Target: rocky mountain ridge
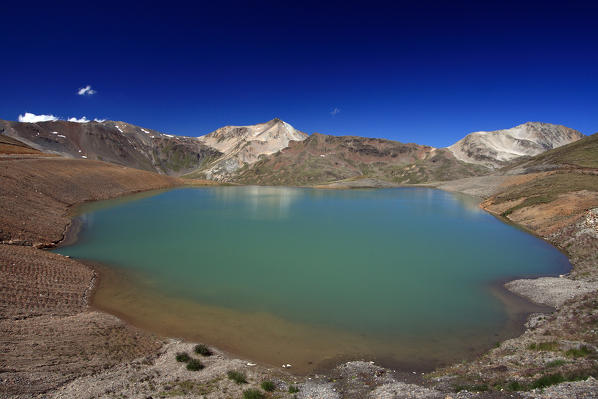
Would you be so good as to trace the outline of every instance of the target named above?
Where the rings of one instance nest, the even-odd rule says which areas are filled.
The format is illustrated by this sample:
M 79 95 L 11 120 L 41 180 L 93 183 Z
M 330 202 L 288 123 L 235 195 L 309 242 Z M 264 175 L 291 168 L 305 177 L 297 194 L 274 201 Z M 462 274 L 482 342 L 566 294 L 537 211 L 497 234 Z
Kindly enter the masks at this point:
M 219 151 L 201 143 L 196 138 L 170 135 L 123 122 L 113 121 L 92 121 L 83 123 L 59 120 L 33 123 L 12 122 L 0 120 L 0 134 L 14 138 L 38 150 L 72 158 L 100 160 L 120 165 L 177 176 L 194 171 L 210 159 L 214 159 L 222 155 Z
M 530 122 L 508 129 L 489 132 L 473 132 L 447 148 L 435 148 L 428 146 L 366 137 L 325 135 L 316 133 L 309 135 L 276 118 L 265 123 L 245 126 L 226 126 L 200 137 L 175 136 L 117 121 L 93 121 L 81 123 L 58 120 L 34 123 L 0 121 L 0 134 L 15 138 L 40 151 L 76 158 L 94 159 L 175 176 L 199 177 L 217 181 L 250 184 L 318 185 L 346 179 L 371 178 L 395 184 L 410 184 L 449 180 L 486 174 L 519 160 L 577 141 L 584 136 L 578 131 L 559 125 L 535 122 Z
M 397 183 L 417 183 L 433 179 L 444 168 L 461 177 L 469 176 L 488 171 L 484 168 L 472 167 L 458 161 L 447 150 L 411 143 L 406 144 L 391 140 L 351 136 L 336 136 L 314 133 L 305 141 L 291 143 L 289 147 L 240 170 L 233 181 L 246 184 L 287 185 L 316 185 L 347 179 L 367 177 Z

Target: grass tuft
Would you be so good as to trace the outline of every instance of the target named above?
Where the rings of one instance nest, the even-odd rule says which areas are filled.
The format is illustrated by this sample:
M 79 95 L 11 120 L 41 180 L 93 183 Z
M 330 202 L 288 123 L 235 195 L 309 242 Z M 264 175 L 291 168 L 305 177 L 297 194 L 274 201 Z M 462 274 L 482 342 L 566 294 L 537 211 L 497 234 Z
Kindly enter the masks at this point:
M 585 357 L 591 354 L 592 350 L 588 347 L 584 345 L 585 346 L 581 346 L 578 350 L 577 348 L 570 349 L 565 352 L 565 356 L 575 358 Z
M 507 385 L 507 389 L 510 391 L 521 391 L 525 389 L 525 386 L 517 381 L 513 381 L 508 384 Z
M 552 368 L 554 367 L 558 367 L 566 363 L 566 361 L 562 359 L 558 359 L 551 361 L 546 364 L 546 367 Z
M 299 392 L 299 388 L 297 386 L 291 385 L 290 385 L 288 389 L 288 392 L 291 393 L 297 393 Z
M 564 382 L 566 379 L 562 374 L 558 373 L 543 376 L 534 381 L 531 385 L 531 389 L 544 388 Z
M 262 392 L 257 389 L 248 389 L 243 392 L 243 398 L 246 399 L 263 399 L 266 397 Z
M 199 344 L 194 347 L 194 352 L 203 356 L 205 356 L 207 357 L 212 355 L 213 353 L 206 345 L 202 344 Z
M 556 351 L 560 348 L 558 342 L 554 341 L 550 341 L 548 342 L 533 343 L 527 346 L 529 350 L 546 351 Z
M 243 384 L 247 383 L 247 380 L 245 374 L 241 372 L 237 371 L 229 371 L 227 374 L 228 378 L 237 383 L 238 384 Z
M 194 371 L 198 371 L 204 368 L 205 366 L 197 359 L 191 359 L 188 363 L 186 367 L 189 370 Z
M 185 352 L 180 352 L 176 354 L 176 358 L 177 362 L 184 362 L 186 363 L 190 361 L 191 359 L 189 355 Z
M 271 381 L 263 381 L 261 384 L 262 389 L 267 392 L 271 392 L 275 391 L 276 387 L 274 383 Z

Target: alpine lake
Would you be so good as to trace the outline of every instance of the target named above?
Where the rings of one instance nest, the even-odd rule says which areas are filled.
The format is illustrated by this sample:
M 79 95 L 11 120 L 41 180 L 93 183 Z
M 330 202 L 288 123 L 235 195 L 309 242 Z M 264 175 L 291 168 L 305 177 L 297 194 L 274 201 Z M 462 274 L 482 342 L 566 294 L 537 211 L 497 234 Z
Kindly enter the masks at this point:
M 428 188 L 346 190 L 246 186 L 172 189 L 83 205 L 77 210 L 80 228 L 75 241 L 54 251 L 89 262 L 99 273 L 92 305 L 137 326 L 165 336 L 209 344 L 234 356 L 274 366 L 292 364 L 292 371 L 301 374 L 327 369 L 343 361 L 357 359 L 372 360 L 384 366 L 406 370 L 424 371 L 477 355 L 521 331 L 527 313 L 545 310 L 506 291 L 501 284 L 510 279 L 564 273 L 571 267 L 565 255 L 542 240 L 501 221 L 480 209 L 476 199 Z

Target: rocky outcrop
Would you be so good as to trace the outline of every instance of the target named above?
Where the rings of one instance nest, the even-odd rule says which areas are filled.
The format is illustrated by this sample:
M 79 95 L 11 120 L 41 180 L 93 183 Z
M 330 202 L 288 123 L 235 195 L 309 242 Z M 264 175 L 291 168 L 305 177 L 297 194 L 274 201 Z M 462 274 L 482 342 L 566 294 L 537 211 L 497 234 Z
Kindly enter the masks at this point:
M 251 165 L 263 156 L 273 154 L 289 146 L 289 142 L 305 140 L 309 135 L 297 130 L 287 123 L 277 118 L 265 123 L 247 126 L 226 126 L 204 136 L 198 137 L 199 141 L 221 152 L 223 155 L 210 164 L 205 171 L 205 176 L 210 179 L 219 180 L 227 180 L 232 174 L 245 165 Z
M 497 168 L 503 166 L 508 162 L 524 156 L 534 156 L 544 152 L 576 141 L 584 137 L 582 133 L 564 126 L 537 122 L 529 122 L 510 129 L 491 131 L 481 131 L 472 133 L 447 148 L 456 158 L 464 162 L 483 165 L 492 168 Z

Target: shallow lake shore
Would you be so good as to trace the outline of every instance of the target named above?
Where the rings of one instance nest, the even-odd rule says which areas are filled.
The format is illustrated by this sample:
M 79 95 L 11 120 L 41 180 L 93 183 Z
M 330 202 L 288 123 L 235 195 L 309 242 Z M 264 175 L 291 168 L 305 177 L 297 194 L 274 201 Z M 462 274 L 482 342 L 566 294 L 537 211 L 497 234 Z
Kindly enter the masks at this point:
M 28 167 L 33 178 L 6 186 L 7 198 L 22 199 L 3 202 L 2 239 L 0 255 L 2 262 L 2 344 L 7 349 L 0 357 L 3 369 L 0 393 L 3 397 L 29 397 L 33 395 L 72 398 L 125 395 L 135 397 L 170 395 L 176 391 L 191 397 L 228 397 L 239 394 L 249 386 L 257 386 L 264 379 L 274 380 L 280 390 L 287 389 L 289 384 L 297 384 L 300 389 L 297 397 L 319 397 L 324 398 L 401 397 L 409 394 L 424 398 L 504 397 L 500 392 L 454 393 L 455 384 L 471 380 L 468 391 L 475 390 L 476 375 L 483 373 L 486 379 L 525 379 L 524 371 L 534 365 L 561 359 L 553 353 L 527 350 L 530 345 L 565 336 L 562 351 L 579 348 L 582 344 L 595 345 L 595 337 L 576 336 L 564 322 L 581 307 L 591 310 L 595 294 L 595 270 L 588 255 L 598 242 L 598 230 L 588 221 L 593 220 L 590 211 L 580 212 L 577 219 L 542 237 L 559 247 L 573 237 L 579 238 L 566 248 L 574 268 L 571 275 L 584 283 L 578 286 L 565 276 L 547 283 L 510 283 L 512 290 L 539 303 L 557 305 L 557 312 L 547 316 L 538 315 L 529 319 L 524 335 L 505 342 L 477 360 L 439 370 L 424 378 L 420 375 L 384 369 L 368 362 L 352 362 L 341 364 L 326 375 L 295 377 L 287 370 L 267 368 L 219 354 L 204 362 L 208 367 L 200 373 L 188 371 L 174 360 L 174 354 L 183 350 L 191 352 L 192 344 L 163 339 L 126 325 L 114 317 L 90 310 L 87 303 L 88 286 L 94 279 L 94 272 L 80 262 L 26 246 L 48 246 L 60 241 L 69 222 L 68 211 L 71 206 L 82 202 L 115 197 L 135 192 L 180 185 L 176 179 L 155 181 L 139 179 L 135 170 L 122 172 L 118 185 L 107 175 L 101 179 L 102 186 L 89 177 L 89 164 L 79 164 L 81 179 L 74 184 L 69 174 L 51 173 L 62 170 L 64 160 L 44 160 L 44 172 L 36 176 L 37 159 L 2 161 L 4 179 Z M 585 381 L 558 385 L 541 393 L 527 392 L 520 394 L 527 397 L 567 397 L 582 392 L 598 392 L 598 384 L 591 378 Z M 249 385 L 236 385 L 226 378 L 226 372 L 240 369 L 247 374 Z M 580 359 L 589 368 L 595 367 L 594 359 Z M 61 346 L 52 341 L 56 333 L 63 337 Z M 56 187 L 64 190 L 63 198 L 56 198 Z M 485 203 L 484 209 L 496 213 L 491 204 Z M 505 393 L 505 397 L 516 397 L 519 393 Z M 124 184 L 130 173 L 133 184 Z M 579 278 L 577 270 L 590 273 Z M 512 354 L 523 351 L 515 362 Z M 65 273 L 65 277 L 57 279 L 56 272 Z M 292 397 L 291 393 L 281 393 L 281 397 Z M 107 165 L 97 161 L 99 170 Z M 27 287 L 25 296 L 19 287 Z

